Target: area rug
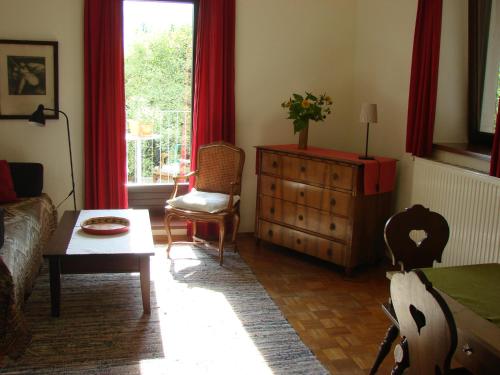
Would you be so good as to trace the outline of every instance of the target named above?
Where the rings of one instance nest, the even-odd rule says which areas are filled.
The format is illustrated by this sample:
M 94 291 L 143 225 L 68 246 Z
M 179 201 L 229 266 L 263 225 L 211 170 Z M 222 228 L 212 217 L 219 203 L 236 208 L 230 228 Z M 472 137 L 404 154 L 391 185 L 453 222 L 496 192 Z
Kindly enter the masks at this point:
M 51 318 L 48 276 L 46 265 L 26 306 L 26 315 L 34 337 L 27 352 L 17 361 L 8 360 L 4 367 L 0 369 L 0 374 L 139 374 L 143 375 L 176 374 L 329 374 L 303 343 L 239 255 L 226 251 L 223 267 L 219 266 L 216 252 L 210 249 L 203 249 L 181 243 L 172 248 L 170 260 L 165 255 L 165 247 L 157 247 L 155 256 L 151 258 L 151 315 L 143 315 L 139 274 L 62 275 L 61 314 L 59 318 Z

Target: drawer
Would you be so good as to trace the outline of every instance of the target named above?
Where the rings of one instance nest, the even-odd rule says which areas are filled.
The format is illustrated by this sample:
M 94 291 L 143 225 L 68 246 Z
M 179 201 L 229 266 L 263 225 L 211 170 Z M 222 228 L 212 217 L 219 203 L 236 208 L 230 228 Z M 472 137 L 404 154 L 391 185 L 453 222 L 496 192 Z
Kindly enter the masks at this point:
M 343 266 L 347 266 L 346 251 L 345 245 L 332 241 L 321 238 L 265 221 L 266 220 L 259 220 L 259 229 L 258 236 L 260 239 L 293 249 L 300 252 Z
M 304 229 L 347 242 L 348 227 L 349 223 L 347 219 L 342 217 L 332 215 L 328 212 L 305 206 L 300 205 L 271 197 L 263 195 L 260 198 L 260 204 L 259 217 Z
M 321 188 L 288 180 L 284 180 L 266 175 L 261 175 L 260 182 L 260 193 L 265 195 L 315 208 L 344 216 L 349 216 L 352 198 L 352 194 L 333 190 Z
M 262 173 L 273 175 L 287 179 L 296 180 L 301 182 L 323 186 L 327 187 L 344 189 L 349 191 L 353 189 L 353 167 L 333 162 L 328 162 L 312 159 L 302 158 L 262 151 Z

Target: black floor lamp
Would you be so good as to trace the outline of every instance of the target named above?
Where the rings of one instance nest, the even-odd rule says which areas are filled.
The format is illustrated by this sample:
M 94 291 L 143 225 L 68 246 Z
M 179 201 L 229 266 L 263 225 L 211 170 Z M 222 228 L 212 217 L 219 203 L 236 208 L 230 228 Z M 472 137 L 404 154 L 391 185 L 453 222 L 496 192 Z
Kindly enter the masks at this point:
M 45 116 L 44 111 L 46 110 L 55 112 L 60 113 L 64 115 L 66 119 L 67 132 L 69 151 L 71 171 L 72 189 L 68 195 L 65 200 L 71 195 L 73 195 L 73 202 L 75 212 L 76 210 L 76 196 L 75 189 L 74 174 L 72 157 L 71 138 L 70 136 L 69 121 L 68 117 L 64 111 L 49 108 L 45 108 L 41 103 L 37 108 L 35 112 L 29 117 L 29 121 L 39 124 L 41 126 L 45 126 Z

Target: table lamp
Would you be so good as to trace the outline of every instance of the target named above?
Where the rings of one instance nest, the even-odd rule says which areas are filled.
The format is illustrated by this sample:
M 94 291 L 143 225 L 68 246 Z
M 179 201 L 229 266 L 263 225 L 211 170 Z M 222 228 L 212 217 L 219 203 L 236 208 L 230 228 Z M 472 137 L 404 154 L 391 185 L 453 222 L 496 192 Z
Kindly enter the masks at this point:
M 377 104 L 363 103 L 361 107 L 360 120 L 361 123 L 367 123 L 366 135 L 366 139 L 365 154 L 359 156 L 359 159 L 364 160 L 373 160 L 374 158 L 368 155 L 369 128 L 370 123 L 377 123 Z

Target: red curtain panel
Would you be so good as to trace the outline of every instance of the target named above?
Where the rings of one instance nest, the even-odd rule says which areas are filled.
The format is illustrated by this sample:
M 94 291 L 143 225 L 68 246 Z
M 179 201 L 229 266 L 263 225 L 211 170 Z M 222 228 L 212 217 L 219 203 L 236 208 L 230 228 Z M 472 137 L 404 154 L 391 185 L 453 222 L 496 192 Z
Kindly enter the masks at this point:
M 126 161 L 124 64 L 123 47 L 123 0 L 84 0 L 84 111 L 85 193 L 85 209 L 96 209 L 127 208 L 128 202 L 126 183 L 127 179 Z
M 432 146 L 435 114 L 437 93 L 441 30 L 442 0 L 419 0 L 417 14 L 414 39 L 410 85 L 407 124 L 406 151 L 418 156 L 429 156 L 432 152 Z
M 490 176 L 500 177 L 500 99 L 499 101 L 496 122 L 496 126 L 493 144 L 491 155 L 490 170 Z
M 197 149 L 202 145 L 218 141 L 224 141 L 235 144 L 235 109 L 234 86 L 235 74 L 234 61 L 235 39 L 235 0 L 200 0 L 198 13 L 196 37 L 193 113 L 192 143 L 191 150 L 191 169 L 196 170 Z M 209 238 L 218 232 L 216 226 L 199 223 L 197 227 L 197 234 Z M 187 231 L 191 233 L 190 226 Z

